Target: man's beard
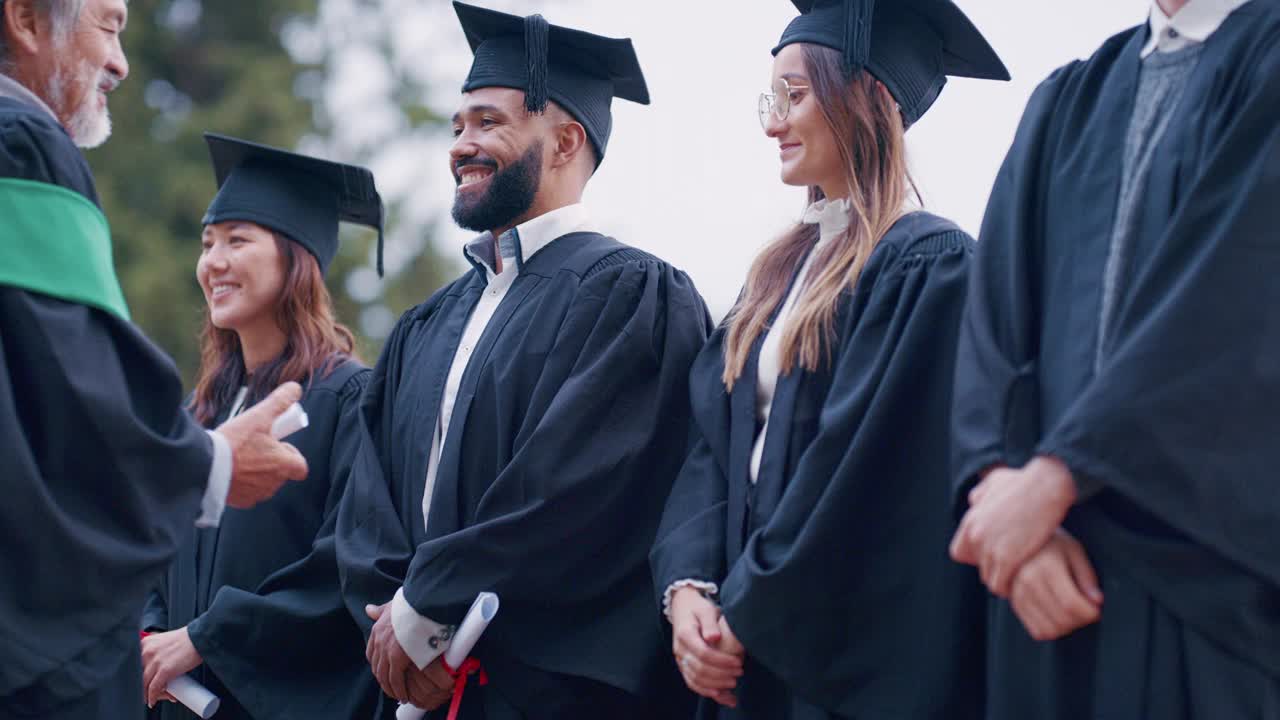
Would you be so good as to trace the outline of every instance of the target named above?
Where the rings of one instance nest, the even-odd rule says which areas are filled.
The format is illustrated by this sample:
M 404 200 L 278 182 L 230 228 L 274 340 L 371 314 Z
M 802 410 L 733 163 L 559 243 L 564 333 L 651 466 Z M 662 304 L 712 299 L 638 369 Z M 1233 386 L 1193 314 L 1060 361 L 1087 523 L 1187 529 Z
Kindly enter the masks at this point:
M 58 104 L 50 103 L 59 117 L 63 119 L 64 126 L 74 143 L 79 147 L 87 149 L 98 147 L 106 141 L 111 133 L 111 122 L 109 112 L 105 104 L 100 110 L 97 106 L 102 86 L 110 84 L 113 88 L 118 83 L 107 70 L 96 70 L 89 66 L 78 69 L 57 69 L 50 81 L 47 96 Z M 76 108 L 61 107 L 71 102 L 64 95 L 68 87 L 76 87 L 74 80 L 88 80 L 92 82 L 91 89 Z
M 495 162 L 485 159 L 469 158 L 455 162 L 455 169 L 461 165 L 484 165 L 494 168 L 487 191 L 474 199 L 466 199 L 462 193 L 456 194 L 451 216 L 461 228 L 479 232 L 507 226 L 529 210 L 540 187 L 543 144 L 539 140 L 531 146 L 517 162 L 502 170 L 497 170 Z

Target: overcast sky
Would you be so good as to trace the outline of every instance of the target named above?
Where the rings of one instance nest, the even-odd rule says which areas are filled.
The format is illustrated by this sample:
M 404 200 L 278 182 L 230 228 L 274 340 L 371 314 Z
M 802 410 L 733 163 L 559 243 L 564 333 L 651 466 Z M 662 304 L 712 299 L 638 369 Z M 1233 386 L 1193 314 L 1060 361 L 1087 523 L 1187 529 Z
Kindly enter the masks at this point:
M 525 14 L 541 11 L 552 23 L 633 39 L 653 98 L 649 107 L 615 100 L 613 133 L 606 159 L 589 186 L 585 200 L 599 230 L 658 255 L 689 272 L 717 317 L 729 309 L 755 252 L 798 218 L 804 204 L 804 190 L 783 185 L 779 180 L 776 142 L 764 137 L 755 112 L 757 95 L 768 86 L 772 60 L 769 51 L 796 11 L 786 0 L 652 0 L 627 4 L 616 0 L 474 0 L 475 4 Z M 948 217 L 976 235 L 994 175 L 1007 150 L 1025 102 L 1038 82 L 1056 67 L 1092 52 L 1106 37 L 1146 20 L 1150 0 L 960 0 L 959 4 L 999 52 L 1014 77 L 1007 83 L 952 79 L 931 111 L 908 134 L 911 167 L 929 210 Z M 395 16 L 397 55 L 433 81 L 432 105 L 451 113 L 471 59 L 450 6 L 442 0 L 387 0 Z M 414 184 L 423 214 L 440 218 L 449 206 L 453 185 L 445 158 L 447 139 L 440 137 L 375 164 L 380 185 Z M 446 253 L 455 253 L 469 236 L 444 218 L 435 240 Z M 343 83 L 353 107 L 371 87 L 363 71 Z M 330 22 L 352 22 L 351 18 L 332 16 Z

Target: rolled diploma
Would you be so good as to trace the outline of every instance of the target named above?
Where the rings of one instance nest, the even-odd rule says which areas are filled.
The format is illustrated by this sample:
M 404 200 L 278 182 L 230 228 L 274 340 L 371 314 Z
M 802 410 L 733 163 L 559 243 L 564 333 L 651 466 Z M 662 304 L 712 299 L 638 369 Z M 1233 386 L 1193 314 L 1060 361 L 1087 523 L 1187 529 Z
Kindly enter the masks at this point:
M 444 654 L 444 660 L 450 668 L 458 668 L 467 658 L 484 631 L 497 613 L 500 603 L 497 595 L 490 592 L 482 592 L 477 597 L 453 637 L 449 648 Z M 426 716 L 426 711 L 410 704 L 401 704 L 396 713 L 396 720 L 421 720 Z
M 171 680 L 165 689 L 185 706 L 204 720 L 211 718 L 220 706 L 220 699 L 199 683 L 187 675 L 181 675 Z
M 309 419 L 301 405 L 295 402 L 273 421 L 271 431 L 272 436 L 278 440 L 288 436 L 308 426 Z

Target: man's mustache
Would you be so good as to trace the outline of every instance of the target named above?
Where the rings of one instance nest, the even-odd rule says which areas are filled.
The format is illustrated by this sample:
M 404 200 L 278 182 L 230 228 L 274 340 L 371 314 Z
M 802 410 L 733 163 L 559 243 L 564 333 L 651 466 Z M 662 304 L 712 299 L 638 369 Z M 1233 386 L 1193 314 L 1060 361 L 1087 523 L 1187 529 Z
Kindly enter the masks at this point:
M 99 77 L 98 88 L 105 93 L 110 93 L 116 90 L 121 83 L 123 79 L 119 74 L 109 70 L 102 70 Z

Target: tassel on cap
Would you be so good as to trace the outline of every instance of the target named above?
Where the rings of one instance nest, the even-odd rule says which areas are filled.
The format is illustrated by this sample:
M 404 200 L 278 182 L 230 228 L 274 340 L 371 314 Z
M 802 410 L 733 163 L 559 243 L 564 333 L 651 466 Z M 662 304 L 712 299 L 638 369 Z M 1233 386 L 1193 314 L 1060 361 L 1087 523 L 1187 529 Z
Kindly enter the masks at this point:
M 550 24 L 542 15 L 536 14 L 524 18 L 524 29 L 528 78 L 525 103 L 526 110 L 531 113 L 541 113 L 545 111 L 548 101 L 547 77 L 548 73 L 549 34 Z
M 845 0 L 845 27 L 844 70 L 849 77 L 866 67 L 869 57 L 871 38 L 872 18 L 875 6 L 875 0 Z
M 384 276 L 383 248 L 384 246 L 384 236 L 383 229 L 379 225 L 378 233 L 376 267 L 379 278 Z

